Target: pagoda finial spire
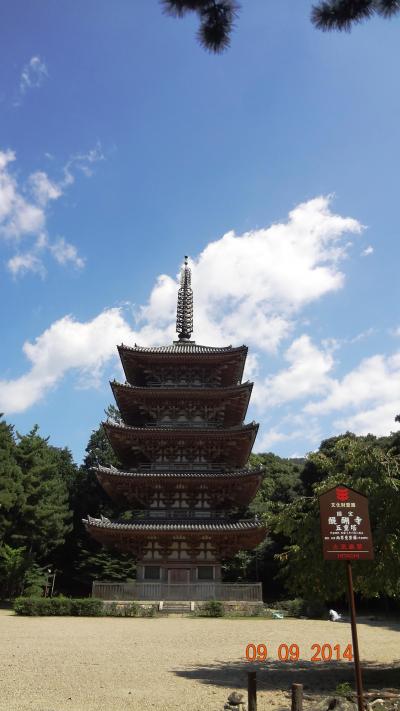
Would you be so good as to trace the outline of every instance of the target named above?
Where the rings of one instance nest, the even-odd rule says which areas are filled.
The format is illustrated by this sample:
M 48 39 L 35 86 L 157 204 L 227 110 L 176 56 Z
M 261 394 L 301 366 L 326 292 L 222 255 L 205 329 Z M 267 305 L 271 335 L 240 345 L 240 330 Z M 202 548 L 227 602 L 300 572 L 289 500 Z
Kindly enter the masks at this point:
M 181 270 L 180 285 L 178 292 L 177 313 L 176 328 L 179 340 L 183 342 L 189 341 L 193 330 L 193 293 L 191 287 L 191 270 L 188 264 L 188 256 L 185 256 L 184 260 L 184 264 Z

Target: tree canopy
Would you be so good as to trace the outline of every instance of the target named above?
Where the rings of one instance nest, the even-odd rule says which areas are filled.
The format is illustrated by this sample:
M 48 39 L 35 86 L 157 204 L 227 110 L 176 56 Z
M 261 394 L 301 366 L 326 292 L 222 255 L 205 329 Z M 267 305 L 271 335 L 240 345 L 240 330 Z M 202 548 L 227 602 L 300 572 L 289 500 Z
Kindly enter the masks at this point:
M 220 53 L 227 49 L 230 45 L 232 32 L 240 10 L 240 3 L 235 0 L 161 0 L 165 13 L 175 17 L 182 17 L 187 13 L 196 13 L 199 19 L 198 40 L 203 47 L 211 52 Z M 369 19 L 376 14 L 387 19 L 400 12 L 400 0 L 321 0 L 311 7 L 311 20 L 316 28 L 324 31 L 337 30 L 349 31 L 353 25 Z

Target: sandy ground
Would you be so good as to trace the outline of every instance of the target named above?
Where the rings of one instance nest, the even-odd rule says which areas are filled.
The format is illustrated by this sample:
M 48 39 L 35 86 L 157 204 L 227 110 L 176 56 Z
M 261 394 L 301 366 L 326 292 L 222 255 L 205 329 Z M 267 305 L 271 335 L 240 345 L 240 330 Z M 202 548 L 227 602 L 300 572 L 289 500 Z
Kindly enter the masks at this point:
M 171 711 L 175 709 L 221 711 L 231 689 L 245 689 L 247 670 L 258 669 L 258 710 L 290 708 L 287 692 L 292 682 L 304 683 L 307 695 L 332 692 L 338 682 L 353 681 L 353 666 L 347 662 L 311 662 L 311 644 L 316 643 L 340 644 L 344 648 L 351 641 L 349 624 L 299 620 L 257 620 L 193 619 L 177 617 L 149 619 L 98 618 L 25 618 L 4 614 L 0 616 L 0 711 L 119 711 L 144 710 Z M 400 624 L 366 622 L 359 625 L 360 650 L 364 665 L 365 688 L 400 687 Z M 245 662 L 245 647 L 250 642 L 268 644 L 269 660 L 262 664 Z M 277 648 L 283 642 L 300 644 L 301 660 L 293 663 L 277 661 Z

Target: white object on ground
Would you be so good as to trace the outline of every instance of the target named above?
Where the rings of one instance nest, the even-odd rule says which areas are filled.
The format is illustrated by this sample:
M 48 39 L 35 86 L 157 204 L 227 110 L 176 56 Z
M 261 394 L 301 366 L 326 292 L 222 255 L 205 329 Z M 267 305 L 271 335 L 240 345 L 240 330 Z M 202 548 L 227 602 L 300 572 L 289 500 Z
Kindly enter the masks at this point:
M 329 617 L 330 621 L 338 621 L 341 619 L 341 615 L 336 612 L 336 611 L 332 609 L 330 610 L 329 611 Z

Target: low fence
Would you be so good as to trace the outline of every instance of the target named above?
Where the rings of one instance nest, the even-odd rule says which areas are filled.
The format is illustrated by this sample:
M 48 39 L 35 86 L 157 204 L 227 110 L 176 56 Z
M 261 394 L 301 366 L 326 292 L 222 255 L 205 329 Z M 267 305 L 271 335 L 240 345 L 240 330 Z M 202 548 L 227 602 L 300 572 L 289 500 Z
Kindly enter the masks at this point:
M 262 583 L 231 584 L 227 583 L 203 583 L 181 584 L 169 584 L 157 582 L 141 582 L 119 583 L 95 581 L 92 588 L 92 596 L 105 600 L 133 600 L 142 601 L 146 600 L 159 601 L 163 600 L 184 601 L 202 601 L 215 599 L 223 601 L 262 602 Z

